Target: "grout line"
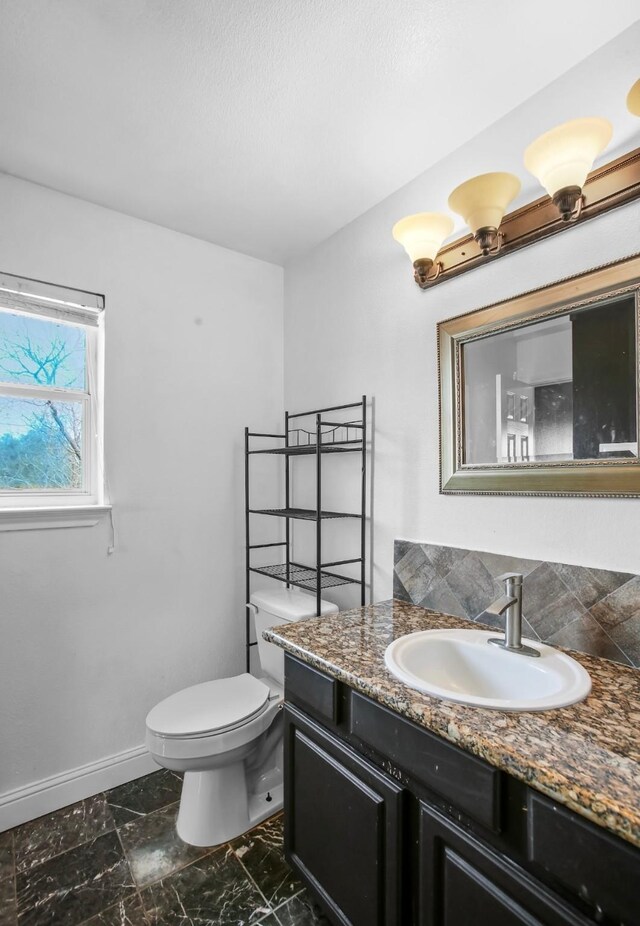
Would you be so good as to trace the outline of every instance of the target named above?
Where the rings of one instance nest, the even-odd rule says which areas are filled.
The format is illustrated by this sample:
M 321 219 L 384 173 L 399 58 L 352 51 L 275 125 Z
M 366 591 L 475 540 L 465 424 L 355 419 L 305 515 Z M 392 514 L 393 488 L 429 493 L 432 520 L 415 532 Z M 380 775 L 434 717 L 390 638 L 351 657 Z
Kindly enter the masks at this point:
M 276 913 L 295 899 L 305 893 L 306 889 L 304 884 L 299 890 L 274 908 L 274 913 Z
M 14 850 L 14 868 L 16 879 L 18 874 L 22 875 L 26 875 L 39 869 L 42 865 L 59 858 L 67 853 L 88 845 L 92 843 L 97 839 L 114 832 L 118 832 L 114 822 L 113 826 L 98 833 L 91 835 L 81 842 L 60 851 L 24 869 L 18 869 L 17 858 Z M 24 861 L 28 861 L 30 856 L 34 853 L 30 853 L 25 857 Z M 15 847 L 15 837 L 14 839 L 14 849 Z
M 115 829 L 119 831 L 121 830 L 138 823 L 147 818 L 155 815 L 177 806 L 180 802 L 180 799 L 176 800 L 146 813 L 142 813 L 134 819 L 121 824 L 122 825 L 116 825 Z
M 120 848 L 128 870 L 133 885 L 137 890 L 137 883 L 133 874 L 127 853 L 126 852 L 121 838 L 118 829 L 116 829 L 116 834 Z
M 264 915 L 267 916 L 275 912 L 275 908 L 269 901 L 266 896 L 257 883 L 233 848 L 230 843 L 228 844 L 229 851 L 233 856 L 248 879 L 250 883 L 254 885 L 259 894 L 263 899 L 269 911 L 270 912 Z
M 215 854 L 217 852 L 225 848 L 226 844 L 214 847 L 194 847 L 197 848 L 205 848 L 204 854 L 188 861 L 176 868 L 153 880 L 148 882 L 143 885 L 138 885 L 132 871 L 132 877 L 137 890 L 140 893 L 153 886 L 172 877 L 176 874 L 183 871 L 191 866 L 199 863 Z
M 86 926 L 86 924 L 108 912 L 120 906 L 120 904 L 134 897 L 138 893 L 134 890 L 132 893 L 125 895 L 125 897 L 115 903 L 96 913 L 94 913 L 87 919 L 80 922 L 77 926 Z M 142 907 L 143 911 L 144 913 L 144 907 Z
M 624 650 L 610 635 L 597 618 L 590 612 L 588 612 L 601 630 L 624 657 L 628 660 L 629 664 L 627 667 L 635 667 L 632 659 Z M 596 658 L 606 658 L 608 657 L 599 656 Z

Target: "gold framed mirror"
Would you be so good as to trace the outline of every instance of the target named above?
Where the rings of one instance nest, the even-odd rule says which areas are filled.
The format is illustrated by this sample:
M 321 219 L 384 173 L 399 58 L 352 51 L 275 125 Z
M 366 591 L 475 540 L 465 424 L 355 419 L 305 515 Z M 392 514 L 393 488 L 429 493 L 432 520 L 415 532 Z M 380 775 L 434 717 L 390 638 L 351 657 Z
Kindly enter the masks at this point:
M 640 496 L 639 416 L 640 412 L 639 363 L 640 255 L 636 255 L 438 324 L 438 348 L 440 436 L 440 491 L 445 494 L 496 494 L 625 497 Z

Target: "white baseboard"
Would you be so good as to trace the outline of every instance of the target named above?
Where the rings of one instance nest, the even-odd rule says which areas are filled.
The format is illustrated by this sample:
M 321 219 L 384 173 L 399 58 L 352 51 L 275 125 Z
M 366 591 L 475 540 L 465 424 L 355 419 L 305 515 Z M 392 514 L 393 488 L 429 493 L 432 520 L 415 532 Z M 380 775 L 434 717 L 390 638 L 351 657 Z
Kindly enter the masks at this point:
M 142 745 L 13 790 L 0 795 L 0 832 L 11 828 L 103 791 L 120 785 L 158 770 L 146 747 Z

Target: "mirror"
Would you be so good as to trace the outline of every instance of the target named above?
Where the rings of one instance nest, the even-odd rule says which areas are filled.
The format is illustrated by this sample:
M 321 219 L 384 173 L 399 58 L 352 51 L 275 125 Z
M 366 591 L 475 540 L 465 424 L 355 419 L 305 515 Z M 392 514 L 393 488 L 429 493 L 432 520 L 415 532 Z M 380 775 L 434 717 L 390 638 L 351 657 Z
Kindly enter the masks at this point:
M 442 491 L 540 494 L 640 495 L 640 461 L 638 453 L 638 294 L 640 279 L 640 258 L 635 257 L 439 325 Z

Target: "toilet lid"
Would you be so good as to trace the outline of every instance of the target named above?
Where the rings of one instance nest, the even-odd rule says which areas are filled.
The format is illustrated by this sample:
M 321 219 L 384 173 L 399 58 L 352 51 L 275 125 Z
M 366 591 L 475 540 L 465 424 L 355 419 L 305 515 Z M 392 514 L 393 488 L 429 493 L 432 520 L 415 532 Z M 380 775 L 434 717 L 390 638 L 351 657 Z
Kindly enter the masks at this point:
M 249 673 L 204 683 L 181 690 L 162 701 L 151 710 L 146 719 L 147 728 L 154 733 L 167 737 L 194 736 L 232 729 L 262 712 L 269 698 L 269 687 Z

